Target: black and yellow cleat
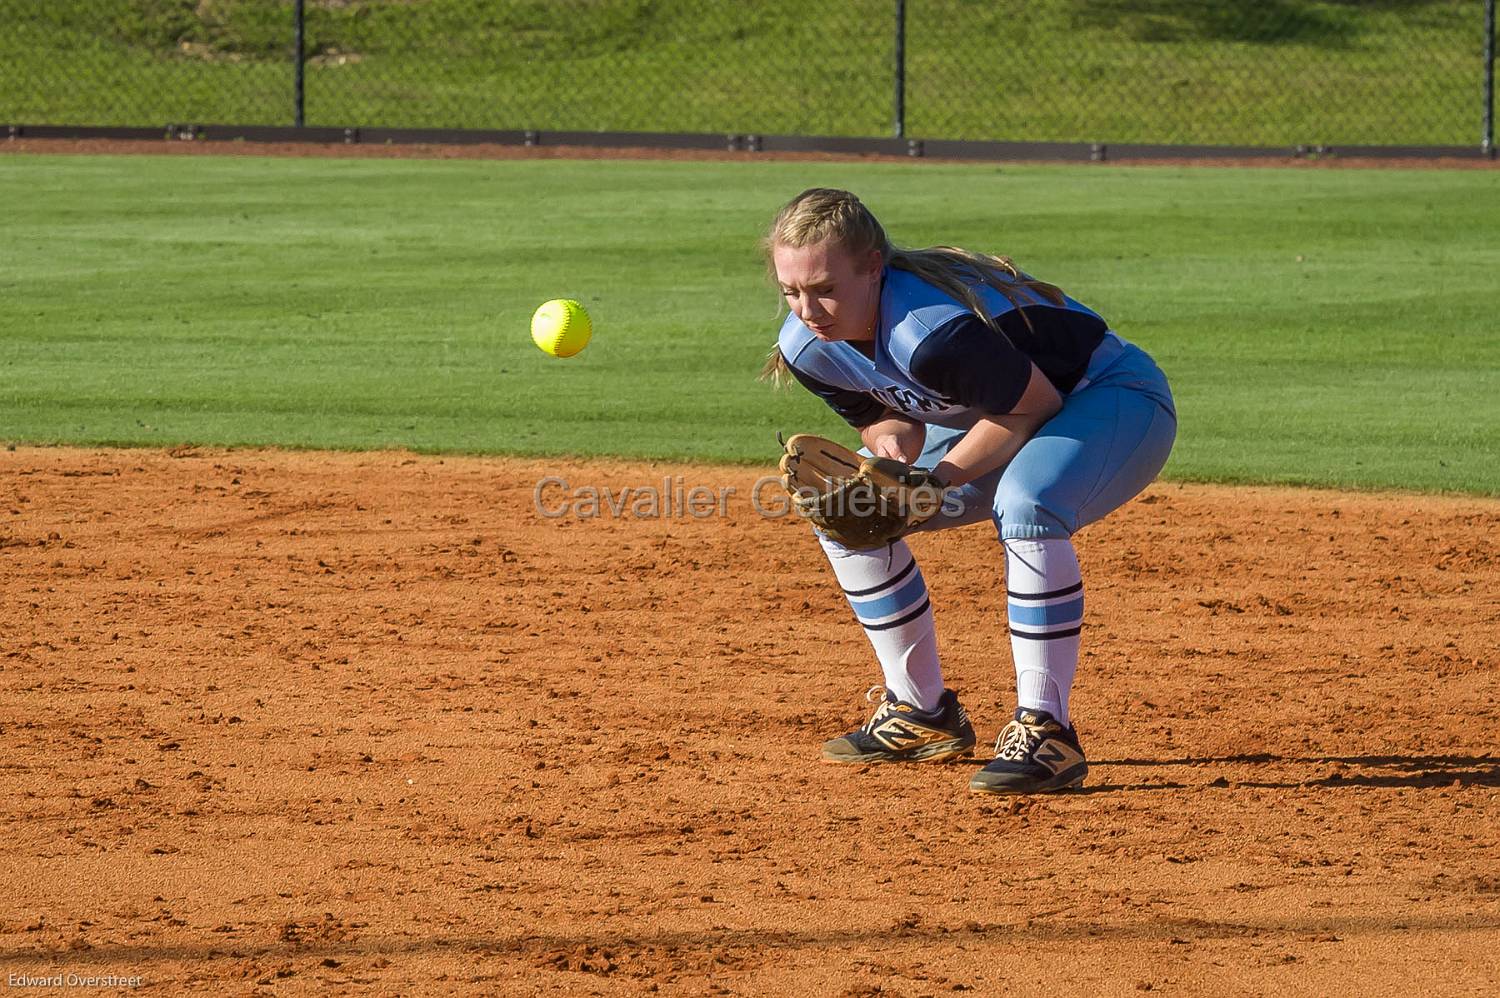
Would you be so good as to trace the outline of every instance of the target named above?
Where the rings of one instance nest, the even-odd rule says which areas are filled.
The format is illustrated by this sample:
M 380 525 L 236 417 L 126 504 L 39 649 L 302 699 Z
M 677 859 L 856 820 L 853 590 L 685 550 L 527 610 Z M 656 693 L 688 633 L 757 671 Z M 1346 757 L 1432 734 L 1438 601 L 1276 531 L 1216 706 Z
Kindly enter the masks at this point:
M 931 711 L 920 711 L 915 705 L 895 699 L 886 691 L 870 722 L 848 734 L 825 742 L 821 752 L 824 761 L 847 764 L 890 762 L 941 761 L 971 754 L 976 743 L 976 736 L 967 714 L 952 690 L 945 690 L 936 708 Z
M 996 744 L 996 757 L 970 780 L 970 792 L 994 794 L 1029 794 L 1053 792 L 1081 786 L 1089 769 L 1075 730 L 1056 721 L 1048 712 L 1029 708 L 1016 710 L 1015 719 L 1002 730 Z

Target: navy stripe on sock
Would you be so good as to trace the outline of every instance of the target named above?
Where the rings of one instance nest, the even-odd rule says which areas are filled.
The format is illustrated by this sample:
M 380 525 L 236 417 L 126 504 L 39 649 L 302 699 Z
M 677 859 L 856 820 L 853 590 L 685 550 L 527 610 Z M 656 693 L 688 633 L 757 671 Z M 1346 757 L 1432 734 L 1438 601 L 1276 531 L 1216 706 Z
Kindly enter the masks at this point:
M 1057 598 L 1081 591 L 1083 587 L 1081 581 L 1074 585 L 1050 592 L 1027 594 L 1007 590 L 1007 595 L 1012 598 L 1027 600 L 1037 600 Z
M 1073 636 L 1080 634 L 1082 627 L 1080 625 L 1071 628 L 1049 632 L 1034 632 L 1017 630 L 1011 627 L 1009 634 L 1013 637 L 1034 640 L 1048 640 Z
M 916 567 L 914 558 L 901 572 L 878 585 L 862 590 L 843 590 L 846 596 L 853 598 L 871 595 L 892 587 L 907 577 Z
M 921 605 L 910 613 L 898 619 L 888 622 L 876 624 L 864 624 L 865 630 L 882 630 L 901 626 L 916 619 L 930 608 L 930 599 L 924 599 Z

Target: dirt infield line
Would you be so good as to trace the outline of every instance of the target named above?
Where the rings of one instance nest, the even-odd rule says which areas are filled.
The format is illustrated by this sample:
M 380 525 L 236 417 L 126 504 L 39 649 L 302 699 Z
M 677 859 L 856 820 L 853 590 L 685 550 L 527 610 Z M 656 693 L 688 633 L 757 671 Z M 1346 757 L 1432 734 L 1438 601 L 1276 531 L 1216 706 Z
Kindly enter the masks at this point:
M 513 160 L 596 159 L 732 162 L 849 162 L 969 165 L 1092 165 L 1071 161 L 1052 164 L 1038 159 L 1019 162 L 864 154 L 860 155 L 808 152 L 745 152 L 681 149 L 556 146 L 389 144 L 271 142 L 13 138 L 0 141 L 0 152 L 21 154 L 277 156 L 286 157 Z M 1148 166 L 1322 169 L 1408 169 L 1463 170 L 1500 168 L 1500 161 L 1492 159 L 1443 157 L 1341 158 L 1334 156 L 1313 158 L 1291 156 L 1281 157 L 1109 160 L 1099 166 Z

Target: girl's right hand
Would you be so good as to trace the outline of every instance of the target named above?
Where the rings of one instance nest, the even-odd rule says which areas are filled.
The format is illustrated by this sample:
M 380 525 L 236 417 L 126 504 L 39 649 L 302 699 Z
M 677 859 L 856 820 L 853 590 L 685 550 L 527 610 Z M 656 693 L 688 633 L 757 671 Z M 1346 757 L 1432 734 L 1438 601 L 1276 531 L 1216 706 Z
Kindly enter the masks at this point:
M 875 456 L 894 459 L 909 464 L 909 460 L 901 451 L 899 440 L 895 434 L 882 434 L 876 438 L 871 449 Z

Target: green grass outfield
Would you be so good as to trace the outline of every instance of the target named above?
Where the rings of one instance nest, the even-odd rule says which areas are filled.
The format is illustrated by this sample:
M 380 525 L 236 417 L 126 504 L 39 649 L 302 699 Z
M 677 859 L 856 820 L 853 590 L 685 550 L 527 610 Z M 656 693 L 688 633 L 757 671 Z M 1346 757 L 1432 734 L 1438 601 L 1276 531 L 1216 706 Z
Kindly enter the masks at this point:
M 754 379 L 779 323 L 779 301 L 765 277 L 756 244 L 777 206 L 807 185 L 843 185 L 861 193 L 900 244 L 951 242 L 1004 253 L 1102 311 L 1122 334 L 1151 350 L 1174 381 L 1182 427 L 1168 478 L 1500 493 L 1500 172 L 906 164 L 278 159 L 251 157 L 0 155 L 0 302 L 0 441 L 157 446 L 180 443 L 530 454 L 573 454 L 769 463 L 776 430 L 842 432 L 842 424 L 804 391 L 776 392 Z M 596 318 L 595 343 L 573 360 L 550 359 L 529 342 L 528 316 L 543 299 L 580 297 Z

